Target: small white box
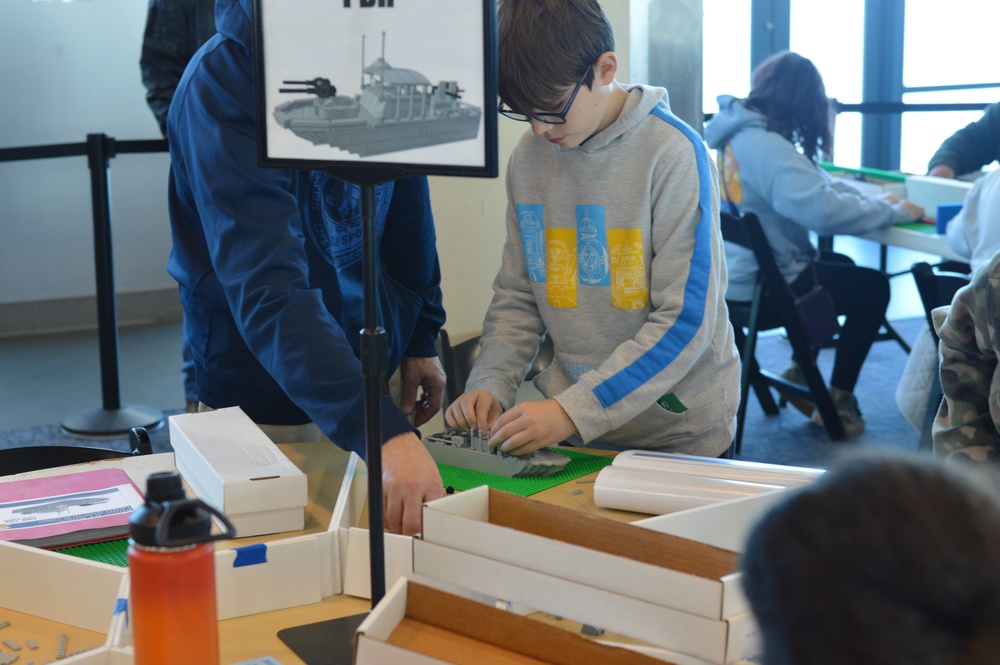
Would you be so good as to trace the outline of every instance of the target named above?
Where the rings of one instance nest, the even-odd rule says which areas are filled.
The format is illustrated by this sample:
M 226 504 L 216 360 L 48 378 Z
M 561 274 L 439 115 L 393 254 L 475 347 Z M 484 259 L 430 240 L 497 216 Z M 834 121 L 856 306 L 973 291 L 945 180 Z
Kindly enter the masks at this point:
M 170 437 L 178 470 L 199 498 L 221 511 L 232 521 L 240 537 L 300 530 L 304 527 L 304 508 L 308 500 L 306 477 L 256 425 L 237 406 L 203 413 L 177 415 L 169 417 Z
M 554 577 L 580 581 L 597 588 L 715 620 L 746 612 L 748 607 L 740 586 L 736 552 L 560 507 L 481 487 L 427 503 L 423 512 L 423 541 L 499 561 Z
M 572 632 L 534 620 L 518 616 L 442 590 L 430 580 L 401 578 L 390 589 L 361 625 L 356 635 L 354 665 L 380 665 L 387 662 L 396 665 L 445 665 L 451 663 L 503 663 L 511 665 L 548 663 L 554 665 L 576 665 L 580 663 L 600 663 L 604 665 L 663 665 L 663 661 L 623 648 L 603 645 Z
M 59 660 L 67 664 L 112 662 L 107 660 L 104 652 L 111 648 L 118 627 L 124 620 L 124 600 L 127 594 L 127 569 L 10 542 L 0 542 L 0 570 L 6 571 L 0 589 L 0 608 L 22 613 L 50 621 L 105 635 L 105 642 L 95 649 Z M 71 655 L 74 650 L 71 642 L 67 650 Z
M 907 175 L 906 180 L 906 198 L 915 204 L 925 208 L 925 217 L 936 218 L 938 206 L 942 204 L 957 203 L 963 203 L 973 183 L 961 180 L 923 175 Z

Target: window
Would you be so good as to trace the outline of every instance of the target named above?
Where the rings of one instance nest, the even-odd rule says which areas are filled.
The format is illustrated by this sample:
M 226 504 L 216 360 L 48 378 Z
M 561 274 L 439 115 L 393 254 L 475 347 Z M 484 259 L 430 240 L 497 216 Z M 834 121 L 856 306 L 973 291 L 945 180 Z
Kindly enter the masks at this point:
M 717 96 L 724 94 L 745 97 L 749 93 L 751 68 L 750 63 L 750 3 L 745 0 L 703 0 L 704 19 L 703 32 L 703 110 L 707 113 L 715 113 L 718 109 Z
M 864 0 L 841 0 L 833 11 L 830 5 L 809 0 L 792 0 L 790 19 L 790 49 L 812 60 L 822 76 L 828 96 L 845 103 L 859 103 L 862 98 L 862 83 L 863 55 L 860 48 L 844 46 L 863 43 L 864 13 Z M 861 116 L 855 112 L 837 115 L 834 139 L 834 162 L 846 167 L 859 167 L 861 159 Z
M 995 24 L 996 0 L 950 0 L 947 11 L 943 11 L 939 0 L 907 0 L 904 39 L 904 103 L 990 103 L 1000 100 L 1000 69 L 995 56 Z M 981 111 L 932 111 L 903 113 L 900 164 L 901 170 L 912 173 L 925 173 L 930 158 L 943 140 L 959 129 L 981 117 Z M 998 83 L 993 87 L 978 87 L 984 83 Z M 978 86 L 971 88 L 953 89 L 959 86 Z

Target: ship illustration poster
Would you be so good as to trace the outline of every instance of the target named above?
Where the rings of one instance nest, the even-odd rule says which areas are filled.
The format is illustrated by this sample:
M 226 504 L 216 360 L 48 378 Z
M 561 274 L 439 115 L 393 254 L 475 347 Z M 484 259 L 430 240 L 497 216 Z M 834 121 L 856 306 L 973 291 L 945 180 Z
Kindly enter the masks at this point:
M 400 165 L 415 173 L 467 175 L 496 175 L 496 124 L 495 39 L 492 33 L 494 2 L 462 0 L 256 0 L 256 71 L 258 103 L 258 137 L 265 149 L 260 159 L 265 166 L 332 167 L 358 165 Z

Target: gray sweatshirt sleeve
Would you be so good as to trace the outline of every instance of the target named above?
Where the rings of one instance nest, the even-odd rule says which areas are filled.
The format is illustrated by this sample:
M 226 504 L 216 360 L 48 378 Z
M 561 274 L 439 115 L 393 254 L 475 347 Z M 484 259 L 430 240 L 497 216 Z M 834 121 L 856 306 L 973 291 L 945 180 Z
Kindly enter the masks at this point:
M 509 174 L 515 169 L 517 154 L 515 149 L 508 162 L 506 227 L 507 231 L 500 269 L 493 283 L 494 294 L 484 321 L 480 352 L 466 386 L 466 390 L 485 390 L 491 393 L 506 411 L 514 404 L 518 388 L 534 358 L 545 328 L 536 305 L 523 253 L 517 214 L 510 191 L 512 179 Z

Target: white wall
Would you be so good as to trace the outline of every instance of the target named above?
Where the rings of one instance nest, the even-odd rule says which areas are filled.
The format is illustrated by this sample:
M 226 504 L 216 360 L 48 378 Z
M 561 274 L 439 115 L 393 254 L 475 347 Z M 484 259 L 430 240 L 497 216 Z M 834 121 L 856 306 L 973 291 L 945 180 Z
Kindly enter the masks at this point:
M 146 6 L 142 0 L 91 0 L 69 3 L 8 0 L 0 4 L 3 38 L 0 42 L 0 84 L 5 102 L 0 106 L 0 144 L 2 148 L 85 142 L 87 133 L 105 133 L 118 140 L 159 138 L 159 131 L 145 103 L 138 63 Z M 94 291 L 93 239 L 88 169 L 85 157 L 0 163 L 0 304 L 93 295 Z M 112 210 L 116 286 L 121 293 L 172 287 L 164 268 L 170 242 L 165 193 L 168 162 L 166 155 L 123 155 L 111 160 Z
M 144 0 L 79 0 L 71 3 L 6 0 L 0 3 L 0 63 L 0 88 L 5 102 L 0 106 L 0 148 L 85 142 L 87 133 L 105 133 L 117 140 L 158 139 L 159 131 L 146 104 L 138 64 L 146 7 Z M 0 163 L 0 305 L 90 296 L 95 292 L 89 173 L 85 157 Z M 508 153 L 526 126 L 500 118 L 500 179 L 433 178 L 431 186 L 438 233 L 449 331 L 456 342 L 478 332 L 491 295 L 491 282 L 498 268 L 504 235 L 505 194 L 502 180 Z M 111 159 L 112 210 L 115 284 L 119 294 L 175 288 L 165 269 L 170 243 L 165 187 L 170 162 L 166 154 L 124 154 Z M 616 29 L 623 82 L 628 80 L 629 0 L 604 0 Z

